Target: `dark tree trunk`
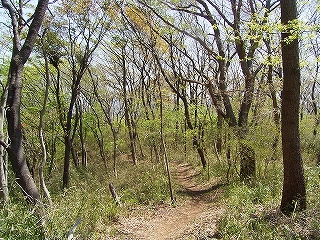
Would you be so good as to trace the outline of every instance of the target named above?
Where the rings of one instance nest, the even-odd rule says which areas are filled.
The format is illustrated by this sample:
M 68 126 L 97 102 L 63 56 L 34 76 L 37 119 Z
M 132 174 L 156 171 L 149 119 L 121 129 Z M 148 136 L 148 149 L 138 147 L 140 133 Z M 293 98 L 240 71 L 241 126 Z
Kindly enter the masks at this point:
M 32 202 L 36 203 L 36 201 L 40 199 L 40 195 L 28 167 L 24 157 L 23 144 L 22 128 L 20 116 L 20 107 L 22 84 L 22 71 L 23 67 L 17 64 L 13 61 L 10 67 L 10 79 L 8 95 L 7 108 L 7 112 L 8 132 L 10 140 L 10 144 L 8 149 L 8 154 L 14 171 L 18 182 L 24 193 L 28 198 Z
M 100 119 L 94 108 L 92 107 L 93 112 L 96 118 L 97 122 L 96 126 L 90 126 L 90 128 L 94 135 L 99 147 L 99 152 L 105 166 L 107 172 L 108 168 L 107 159 L 105 152 L 106 152 L 104 148 L 105 143 L 104 145 L 105 140 L 104 139 L 104 135 L 101 129 Z
M 64 154 L 64 163 L 63 180 L 63 188 L 68 188 L 69 184 L 69 178 L 70 166 L 70 162 L 71 144 L 71 140 L 69 136 L 67 134 L 64 138 L 65 151 Z
M 240 156 L 241 160 L 240 167 L 240 179 L 243 180 L 253 180 L 255 177 L 255 154 L 254 150 L 250 145 L 242 143 L 240 147 Z
M 272 78 L 273 74 L 273 66 L 269 64 L 268 68 L 267 81 L 268 83 L 271 96 L 273 108 L 273 112 L 274 122 L 276 126 L 276 133 L 273 140 L 272 145 L 272 153 L 271 160 L 273 161 L 277 159 L 277 152 L 280 135 L 280 116 L 277 98 L 276 97 L 276 92 L 273 83 Z M 271 50 L 270 53 L 268 54 L 271 54 Z
M 78 159 L 78 154 L 73 146 L 71 146 L 71 154 L 74 165 L 74 166 L 78 168 L 80 166 L 79 157 Z
M 245 89 L 246 89 L 243 100 L 242 101 L 239 114 L 238 126 L 244 131 L 247 131 L 248 117 L 252 102 L 253 99 L 254 85 L 255 80 L 254 77 L 250 76 L 246 76 L 245 83 Z
M 192 123 L 190 115 L 189 106 L 186 94 L 185 89 L 182 89 L 180 93 L 175 86 L 171 83 L 169 78 L 165 72 L 164 68 L 163 68 L 159 58 L 154 52 L 153 55 L 160 69 L 162 75 L 167 83 L 173 91 L 173 92 L 179 96 L 183 103 L 185 119 L 185 129 L 187 128 L 186 127 L 191 130 L 195 129 Z M 194 147 L 197 151 L 199 155 L 203 168 L 205 168 L 207 163 L 205 158 L 204 151 L 200 143 L 198 136 L 194 135 L 192 138 L 193 145 Z M 182 74 L 177 72 L 174 67 L 175 63 L 172 57 L 172 50 L 171 53 L 171 64 L 173 65 L 173 69 L 175 78 L 180 78 Z M 186 155 L 186 144 L 184 150 Z
M 204 152 L 202 147 L 198 136 L 194 135 L 192 138 L 192 142 L 197 151 L 201 161 L 202 167 L 205 168 L 207 163 L 205 157 Z M 186 96 L 180 96 L 184 105 L 184 110 L 186 122 L 187 127 L 191 130 L 194 130 L 194 128 L 191 121 L 190 116 L 189 108 L 187 100 L 185 97 Z
M 64 131 L 64 142 L 65 146 L 64 157 L 64 163 L 63 182 L 63 186 L 61 187 L 65 188 L 69 187 L 70 162 L 70 160 L 71 154 L 73 150 L 73 146 L 74 134 L 77 128 L 77 123 L 72 124 L 73 113 L 73 109 L 75 105 L 77 96 L 78 96 L 78 90 L 80 83 L 80 81 L 75 82 L 74 80 L 73 85 L 72 92 L 70 101 L 69 110 L 68 110 L 66 123 Z M 77 161 L 78 160 L 74 159 L 76 167 L 78 165 Z
M 33 21 L 31 22 L 27 36 L 22 46 L 21 45 L 19 34 L 22 26 L 19 26 L 19 22 L 17 18 L 17 14 L 15 8 L 6 0 L 1 1 L 3 7 L 8 10 L 12 21 L 13 39 L 13 49 L 8 78 L 8 96 L 6 110 L 7 108 L 6 116 L 8 124 L 8 132 L 10 140 L 10 144 L 7 148 L 8 155 L 10 160 L 18 183 L 29 201 L 36 203 L 40 200 L 40 194 L 28 168 L 24 157 L 22 131 L 22 128 L 20 116 L 21 96 L 22 86 L 22 74 L 24 66 L 30 55 L 36 41 L 40 27 L 44 18 L 48 3 L 48 0 L 39 0 L 33 16 Z
M 55 88 L 55 92 L 58 109 L 59 116 L 59 120 L 62 128 L 64 132 L 64 143 L 65 147 L 64 154 L 64 164 L 63 179 L 63 183 L 62 188 L 67 188 L 69 184 L 69 176 L 70 160 L 70 156 L 72 149 L 72 140 L 71 135 L 72 123 L 71 125 L 72 117 L 72 111 L 76 98 L 75 91 L 73 87 L 72 90 L 72 94 L 70 102 L 69 109 L 67 113 L 67 118 L 66 116 L 62 105 L 60 93 L 60 82 L 61 72 L 59 66 L 59 60 L 58 58 L 55 62 L 51 61 L 51 63 L 55 68 L 57 71 L 56 83 Z
M 285 40 L 290 36 L 290 29 L 288 29 L 282 33 L 282 54 L 283 76 L 282 106 L 281 110 L 282 118 L 282 123 L 281 127 L 284 171 L 284 176 L 281 205 L 280 208 L 282 212 L 289 214 L 293 212 L 295 209 L 302 210 L 306 208 L 306 194 L 304 174 L 300 147 L 299 124 L 299 112 L 300 90 L 300 79 L 299 52 L 298 39 L 290 40 L 289 44 Z M 296 1 L 290 0 L 281 0 L 281 21 L 284 25 L 293 20 L 297 19 L 297 10 Z
M 127 94 L 127 73 L 126 66 L 125 53 L 125 49 L 123 49 L 122 52 L 122 70 L 123 76 L 122 82 L 123 86 L 123 96 L 125 116 L 125 121 L 128 129 L 130 142 L 130 148 L 132 159 L 134 164 L 137 164 L 136 144 L 136 135 L 134 131 L 134 127 L 132 124 Z
M 273 67 L 271 64 L 268 67 L 267 80 L 268 85 L 271 96 L 272 101 L 273 111 L 274 122 L 278 130 L 279 129 L 280 121 L 280 116 L 278 103 L 276 95 L 276 91 L 273 82 Z M 272 53 L 270 48 L 270 53 L 269 51 L 270 56 L 269 56 L 270 58 Z
M 241 147 L 241 161 L 240 166 L 241 178 L 245 179 L 249 179 L 254 178 L 255 174 L 255 158 L 254 149 L 248 144 L 246 140 L 246 136 L 248 131 L 248 118 L 250 109 L 252 104 L 254 93 L 255 82 L 256 74 L 261 70 L 258 68 L 253 72 L 252 61 L 253 57 L 258 45 L 256 41 L 248 41 L 244 40 L 241 34 L 240 26 L 241 20 L 241 10 L 242 6 L 241 1 L 230 1 L 234 19 L 233 26 L 234 36 L 238 39 L 235 42 L 236 51 L 240 61 L 240 66 L 243 74 L 245 78 L 245 90 L 243 94 L 243 98 L 241 103 L 238 120 L 238 125 L 239 129 L 238 132 L 241 143 L 240 149 Z M 253 8 L 250 9 L 252 18 L 255 13 Z M 250 0 L 249 3 L 252 7 L 253 2 Z M 253 166 L 248 166 L 251 164 Z

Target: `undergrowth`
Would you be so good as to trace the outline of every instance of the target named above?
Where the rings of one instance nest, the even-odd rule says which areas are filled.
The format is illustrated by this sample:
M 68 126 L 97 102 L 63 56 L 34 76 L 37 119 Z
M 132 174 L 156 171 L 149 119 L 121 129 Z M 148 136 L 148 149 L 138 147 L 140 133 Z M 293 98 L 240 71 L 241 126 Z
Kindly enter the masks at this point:
M 56 169 L 47 183 L 52 196 L 53 207 L 45 206 L 45 227 L 40 227 L 40 218 L 35 214 L 38 210 L 25 204 L 25 200 L 21 195 L 19 187 L 15 185 L 14 176 L 10 180 L 10 203 L 3 206 L 0 212 L 0 238 L 17 240 L 22 239 L 66 239 L 70 230 L 77 220 L 82 218 L 75 234 L 82 239 L 101 239 L 101 236 L 112 235 L 112 223 L 122 216 L 126 216 L 130 211 L 140 205 L 151 206 L 165 202 L 169 202 L 168 182 L 163 163 L 146 157 L 138 160 L 138 165 L 134 165 L 128 156 L 124 154 L 117 158 L 118 169 L 118 175 L 116 179 L 110 170 L 106 171 L 102 162 L 94 159 L 98 159 L 96 155 L 92 154 L 87 168 L 83 169 L 71 167 L 71 187 L 66 190 L 61 190 L 62 169 Z M 215 142 L 211 139 L 204 143 L 207 147 L 206 152 L 209 168 L 203 169 L 198 181 L 205 182 L 209 177 L 217 179 L 223 184 L 221 200 L 212 204 L 220 204 L 224 211 L 219 222 L 217 230 L 222 239 L 320 239 L 320 204 L 318 199 L 320 187 L 319 172 L 314 160 L 318 151 L 315 151 L 317 140 L 311 135 L 303 134 L 302 146 L 305 162 L 305 174 L 307 186 L 307 210 L 303 212 L 295 212 L 290 216 L 283 215 L 279 210 L 282 186 L 282 165 L 279 148 L 276 153 L 278 159 L 271 162 L 270 145 L 275 137 L 263 129 L 257 129 L 248 140 L 256 152 L 257 163 L 256 176 L 255 180 L 250 184 L 239 181 L 239 170 L 238 141 L 235 137 L 230 139 L 231 160 L 227 161 L 225 151 L 217 157 L 213 149 L 208 148 Z M 189 163 L 197 170 L 201 169 L 200 162 L 192 146 L 188 145 L 188 151 L 186 155 L 175 146 L 168 148 L 170 160 L 174 168 L 172 161 Z M 121 206 L 116 205 L 110 193 L 108 185 L 112 182 L 120 198 Z M 174 181 L 174 190 L 179 187 Z M 307 131 L 302 125 L 303 132 Z M 178 199 L 183 196 L 176 196 Z
M 30 209 L 30 206 L 28 206 L 22 202 L 16 202 L 14 203 L 10 203 L 5 206 L 3 206 L 0 212 L 0 237 L 6 240 L 27 239 L 44 239 L 44 233 L 42 228 L 40 224 L 40 219 L 34 213 L 35 209 Z
M 17 240 L 22 239 L 66 239 L 70 230 L 78 219 L 82 218 L 77 228 L 75 236 L 79 235 L 83 239 L 99 239 L 99 236 L 107 235 L 110 231 L 108 227 L 110 223 L 117 220 L 120 215 L 125 215 L 127 211 L 139 204 L 149 205 L 158 204 L 167 200 L 168 194 L 167 180 L 163 170 L 163 166 L 159 163 L 153 164 L 146 161 L 142 161 L 136 166 L 127 160 L 124 160 L 118 170 L 118 178 L 106 173 L 104 168 L 92 164 L 85 170 L 80 169 L 71 171 L 73 185 L 69 188 L 63 191 L 59 189 L 50 189 L 52 193 L 53 207 L 46 206 L 44 219 L 46 223 L 44 228 L 40 227 L 40 217 L 29 210 L 30 206 L 26 205 L 23 198 L 15 196 L 11 196 L 10 203 L 3 208 L 0 214 L 0 238 Z M 121 206 L 116 205 L 109 190 L 109 183 L 112 181 L 121 200 Z M 56 183 L 51 186 L 59 186 Z
M 239 181 L 231 183 L 224 189 L 225 195 L 222 200 L 221 204 L 225 207 L 225 212 L 219 223 L 218 230 L 223 239 L 320 239 L 320 205 L 318 201 L 319 185 L 319 170 L 315 167 L 310 167 L 305 169 L 306 180 L 307 184 L 307 199 L 308 203 L 307 210 L 302 212 L 294 212 L 291 216 L 287 216 L 281 213 L 279 209 L 281 198 L 282 183 L 281 168 L 278 166 L 278 174 L 272 177 L 276 180 L 270 182 L 268 178 L 262 179 L 258 179 L 252 186 Z

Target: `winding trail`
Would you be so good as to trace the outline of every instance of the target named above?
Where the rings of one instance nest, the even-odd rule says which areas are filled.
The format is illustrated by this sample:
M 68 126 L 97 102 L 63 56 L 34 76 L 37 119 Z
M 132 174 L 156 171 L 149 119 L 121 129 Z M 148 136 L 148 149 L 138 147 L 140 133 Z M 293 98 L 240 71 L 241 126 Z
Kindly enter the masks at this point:
M 197 178 L 198 173 L 191 164 L 186 163 L 182 164 L 178 164 L 173 174 L 181 188 L 175 191 L 185 196 L 174 206 L 164 204 L 153 208 L 147 207 L 143 207 L 133 212 L 128 216 L 120 218 L 117 224 L 113 226 L 112 232 L 115 232 L 112 237 L 106 237 L 106 239 L 145 239 L 156 240 L 179 239 L 197 239 L 201 240 L 210 239 L 218 239 L 222 237 L 217 232 L 216 226 L 219 218 L 224 211 L 219 204 L 215 204 L 220 192 L 219 188 L 221 185 L 213 181 L 205 183 L 198 183 Z

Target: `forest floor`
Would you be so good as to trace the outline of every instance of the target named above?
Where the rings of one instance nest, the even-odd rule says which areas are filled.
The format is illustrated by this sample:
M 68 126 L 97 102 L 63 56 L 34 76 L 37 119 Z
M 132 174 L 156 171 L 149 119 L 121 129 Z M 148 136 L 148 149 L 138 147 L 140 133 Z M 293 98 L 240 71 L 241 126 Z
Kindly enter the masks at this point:
M 179 197 L 174 205 L 167 204 L 163 204 L 151 207 L 139 207 L 133 210 L 127 215 L 119 218 L 115 223 L 110 226 L 110 236 L 105 236 L 105 239 L 148 239 L 152 240 L 179 239 L 220 239 L 221 237 L 217 230 L 217 223 L 224 210 L 219 200 L 222 192 L 221 185 L 215 178 L 205 182 L 199 182 L 199 173 L 191 164 L 183 163 L 175 165 L 172 176 L 179 185 L 175 192 Z

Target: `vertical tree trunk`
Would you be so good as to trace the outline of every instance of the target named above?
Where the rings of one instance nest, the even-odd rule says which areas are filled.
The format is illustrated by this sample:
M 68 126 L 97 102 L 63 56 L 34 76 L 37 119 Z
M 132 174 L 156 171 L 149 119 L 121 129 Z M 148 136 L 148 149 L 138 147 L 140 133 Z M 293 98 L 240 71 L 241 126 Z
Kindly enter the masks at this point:
M 69 135 L 65 135 L 67 136 L 64 136 L 64 143 L 65 147 L 64 156 L 64 163 L 63 180 L 63 184 L 62 188 L 68 188 L 69 186 L 69 182 L 70 162 L 71 144 L 71 140 Z
M 185 119 L 185 131 L 188 126 L 188 129 L 193 130 L 194 130 L 194 128 L 192 124 L 190 115 L 189 106 L 186 95 L 185 90 L 182 91 L 182 93 L 178 92 L 174 85 L 172 84 L 163 67 L 157 54 L 153 53 L 153 55 L 160 69 L 161 73 L 165 80 L 168 84 L 175 94 L 177 94 L 182 101 L 183 102 Z M 203 168 L 207 167 L 206 166 L 206 160 L 205 158 L 203 149 L 197 136 L 193 134 L 192 141 L 193 145 L 196 149 L 200 158 Z M 176 78 L 178 78 L 178 74 L 174 69 L 174 74 Z M 185 157 L 186 155 L 186 142 L 185 144 Z M 172 60 L 171 58 L 172 64 L 174 64 L 173 58 Z
M 8 125 L 8 132 L 10 140 L 10 146 L 7 148 L 9 157 L 18 183 L 22 189 L 24 194 L 30 202 L 37 203 L 40 199 L 40 195 L 35 183 L 29 170 L 26 162 L 24 156 L 23 146 L 22 127 L 20 116 L 21 88 L 22 90 L 22 75 L 23 67 L 19 66 L 15 61 L 12 61 L 10 68 L 10 79 L 8 93 L 7 110 L 6 114 Z
M 203 168 L 205 168 L 207 163 L 205 157 L 203 149 L 199 140 L 198 136 L 194 135 L 192 138 L 192 141 L 193 145 L 196 149 L 200 158 L 201 162 Z M 194 128 L 191 121 L 190 116 L 190 114 L 187 99 L 184 97 L 186 96 L 181 96 L 182 102 L 183 102 L 185 111 L 184 110 L 186 122 L 187 127 L 191 130 L 194 130 Z
M 0 199 L 2 199 L 4 203 L 8 202 L 9 198 L 8 184 L 7 177 L 7 172 L 6 159 L 5 161 L 6 156 L 4 147 L 0 145 Z M 3 130 L 5 118 L 5 105 L 7 100 L 7 96 L 8 90 L 6 85 L 3 89 L 3 91 L 0 102 L 0 141 L 4 142 L 4 132 Z
M 267 73 L 267 82 L 269 89 L 271 97 L 273 110 L 273 117 L 276 128 L 276 134 L 274 137 L 272 144 L 272 152 L 271 159 L 272 161 L 276 160 L 277 156 L 277 152 L 280 135 L 280 113 L 276 93 L 277 95 L 273 82 L 273 71 L 274 67 L 271 63 L 271 59 L 273 54 L 273 52 L 271 48 L 270 39 L 265 39 L 264 42 L 268 51 L 268 61 L 269 63 Z M 270 9 L 270 1 L 268 1 L 269 5 L 266 6 L 266 8 Z
M 118 176 L 117 171 L 117 160 L 116 162 L 117 154 L 117 132 L 114 127 L 111 127 L 112 134 L 113 138 L 113 170 L 115 178 L 119 177 Z
M 241 34 L 240 28 L 241 16 L 241 8 L 242 6 L 241 1 L 230 1 L 234 19 L 233 26 L 234 35 L 237 39 L 235 42 L 236 51 L 240 61 L 240 66 L 243 74 L 245 78 L 245 90 L 243 94 L 243 98 L 241 104 L 238 119 L 238 125 L 239 129 L 238 132 L 239 138 L 241 142 L 240 150 L 241 156 L 240 171 L 241 175 L 241 179 L 249 179 L 254 178 L 255 174 L 255 158 L 254 149 L 248 144 L 246 140 L 246 136 L 248 131 L 248 121 L 249 111 L 251 107 L 253 99 L 254 94 L 255 80 L 258 69 L 253 74 L 252 64 L 252 60 L 254 57 L 254 53 L 258 46 L 258 44 L 254 41 L 250 41 L 247 46 L 246 42 Z M 254 12 L 251 7 L 251 18 L 254 18 Z M 252 5 L 252 0 L 248 2 Z
M 51 177 L 53 169 L 54 169 L 54 162 L 56 151 L 56 141 L 57 137 L 52 134 L 52 138 L 50 142 L 51 142 L 50 151 L 50 156 L 49 173 L 48 172 L 49 179 Z M 54 123 L 52 123 L 52 130 L 54 126 Z
M 170 192 L 171 204 L 173 204 L 175 203 L 175 199 L 174 199 L 172 183 L 171 179 L 171 175 L 168 157 L 167 153 L 166 146 L 164 138 L 163 128 L 163 102 L 162 93 L 161 84 L 158 80 L 159 93 L 160 101 L 160 133 L 163 151 L 164 151 L 164 160 L 167 174 L 169 191 Z
M 311 96 L 312 102 L 313 112 L 315 116 L 315 122 L 313 131 L 313 135 L 316 136 L 317 134 L 317 128 L 320 122 L 319 119 L 317 112 L 318 112 L 317 105 L 315 97 L 315 92 L 316 86 L 317 76 L 316 76 L 314 81 L 312 85 Z M 319 64 L 317 61 L 317 68 L 316 72 L 317 74 L 319 68 Z
M 16 9 L 6 0 L 1 0 L 2 6 L 9 11 L 12 23 L 13 37 L 13 49 L 8 78 L 8 96 L 6 110 L 7 108 L 6 116 L 8 124 L 8 133 L 10 140 L 10 144 L 7 148 L 8 155 L 12 165 L 18 183 L 29 201 L 36 203 L 40 200 L 40 196 L 39 192 L 27 166 L 24 155 L 22 140 L 22 126 L 20 116 L 21 97 L 22 85 L 22 74 L 24 66 L 30 55 L 36 41 L 38 34 L 38 32 L 42 24 L 48 4 L 48 0 L 39 0 L 31 22 L 27 36 L 22 46 L 21 45 L 19 32 L 21 29 L 18 23 Z
M 80 80 L 83 77 L 78 75 L 77 77 L 73 77 L 77 79 L 77 80 L 73 79 L 71 97 L 69 106 L 66 119 L 66 123 L 64 129 L 64 142 L 65 146 L 64 157 L 64 162 L 63 183 L 63 188 L 67 188 L 69 185 L 70 163 L 71 154 L 72 154 L 75 165 L 78 166 L 77 158 L 75 156 L 73 146 L 73 142 L 76 130 L 77 130 L 78 124 L 78 112 L 76 115 L 76 119 L 74 123 L 72 123 L 73 115 L 73 111 L 74 107 L 76 104 L 77 97 L 79 92 Z
M 77 102 L 78 103 L 77 106 L 79 114 L 79 136 L 81 144 L 81 163 L 83 167 L 87 167 L 87 153 L 85 145 L 85 141 L 83 131 L 83 114 L 82 105 L 79 99 Z
M 67 188 L 69 187 L 70 163 L 71 153 L 72 155 L 76 166 L 78 166 L 78 163 L 74 153 L 73 142 L 78 123 L 78 113 L 76 113 L 76 118 L 75 123 L 72 124 L 73 115 L 73 111 L 79 91 L 78 91 L 80 84 L 80 80 L 77 78 L 81 79 L 82 78 L 78 75 L 76 80 L 73 79 L 71 97 L 69 106 L 67 116 L 64 132 L 64 142 L 65 146 L 64 157 L 64 162 L 63 183 L 63 188 Z
M 44 116 L 46 111 L 46 107 L 48 99 L 50 83 L 49 65 L 48 60 L 47 54 L 44 48 L 43 49 L 43 53 L 45 62 L 45 79 L 46 77 L 45 91 L 42 108 L 40 112 L 40 117 L 38 131 L 39 137 L 39 141 L 41 146 L 42 154 L 42 159 L 41 163 L 39 167 L 39 178 L 41 186 L 50 206 L 52 206 L 52 202 L 49 190 L 47 188 L 45 183 L 43 170 L 46 162 L 47 160 L 47 152 L 44 139 L 43 132 Z M 42 47 L 43 47 L 44 41 L 45 31 L 44 32 L 43 36 L 41 39 Z
M 107 172 L 108 170 L 107 158 L 106 156 L 104 146 L 104 135 L 102 131 L 100 122 L 99 117 L 94 108 L 92 107 L 93 112 L 97 120 L 97 125 L 95 126 L 90 126 L 90 128 L 94 135 L 97 141 L 99 148 L 99 152 L 105 166 Z M 95 129 L 97 128 L 98 130 Z
M 283 76 L 282 106 L 281 110 L 282 118 L 281 130 L 282 134 L 283 163 L 284 167 L 284 176 L 281 205 L 280 208 L 283 213 L 292 213 L 295 209 L 302 210 L 306 208 L 306 194 L 305 183 L 301 153 L 299 131 L 299 112 L 300 90 L 300 75 L 298 39 L 290 40 L 287 42 L 291 29 L 286 29 L 286 31 L 282 33 L 282 54 Z M 297 8 L 295 0 L 280 0 L 281 10 L 281 22 L 285 25 L 290 21 L 297 19 Z
M 137 164 L 136 147 L 136 142 L 135 140 L 136 138 L 130 115 L 130 111 L 128 102 L 127 91 L 127 74 L 125 56 L 125 51 L 123 48 L 122 53 L 122 65 L 123 77 L 122 81 L 123 87 L 123 98 L 125 109 L 124 108 L 125 114 L 125 119 L 127 126 L 129 134 L 130 142 L 130 147 L 132 159 L 134 164 Z

